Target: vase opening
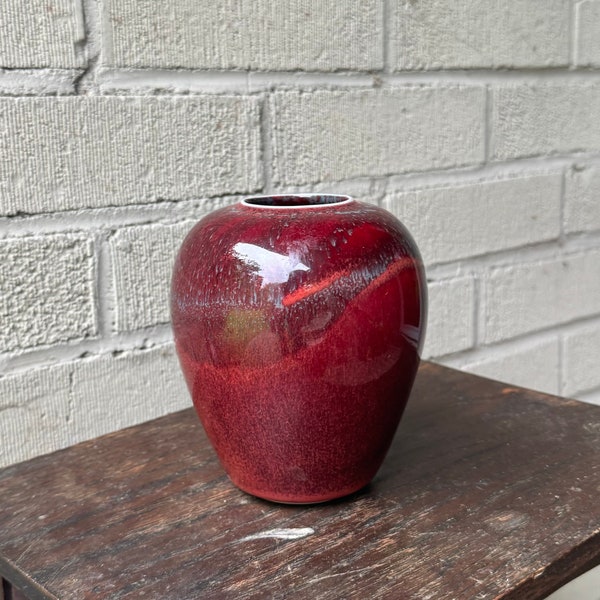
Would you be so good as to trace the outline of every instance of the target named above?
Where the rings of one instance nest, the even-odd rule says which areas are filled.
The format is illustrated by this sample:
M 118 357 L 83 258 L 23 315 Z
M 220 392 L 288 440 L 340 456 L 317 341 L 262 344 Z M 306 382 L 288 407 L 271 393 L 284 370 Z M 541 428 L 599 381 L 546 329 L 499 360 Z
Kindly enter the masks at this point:
M 281 195 L 273 195 L 253 196 L 244 199 L 241 204 L 245 206 L 271 208 L 299 208 L 322 207 L 326 205 L 335 206 L 352 202 L 351 196 L 343 195 L 319 194 L 283 194 Z

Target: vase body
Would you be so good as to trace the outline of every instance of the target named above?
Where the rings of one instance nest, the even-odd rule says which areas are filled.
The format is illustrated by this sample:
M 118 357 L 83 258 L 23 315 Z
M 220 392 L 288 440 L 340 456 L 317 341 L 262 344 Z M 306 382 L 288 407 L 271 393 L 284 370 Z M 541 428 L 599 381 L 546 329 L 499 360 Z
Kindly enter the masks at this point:
M 172 279 L 171 314 L 178 357 L 198 415 L 230 479 L 245 492 L 273 501 L 295 503 L 320 502 L 350 494 L 370 482 L 384 459 L 406 405 L 419 362 L 426 320 L 426 284 L 421 258 L 412 237 L 394 216 L 379 208 L 344 196 L 300 195 L 254 197 L 207 215 L 187 235 L 176 260 Z

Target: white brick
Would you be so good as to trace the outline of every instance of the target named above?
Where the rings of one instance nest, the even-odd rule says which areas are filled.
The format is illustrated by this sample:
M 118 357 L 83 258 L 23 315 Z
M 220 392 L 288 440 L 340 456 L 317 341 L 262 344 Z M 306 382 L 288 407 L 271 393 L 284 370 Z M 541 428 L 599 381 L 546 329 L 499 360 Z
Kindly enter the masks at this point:
M 272 95 L 270 104 L 273 127 L 274 180 L 282 184 L 295 184 L 339 180 L 364 176 L 378 176 L 416 170 L 424 170 L 480 163 L 483 159 L 483 119 L 484 91 L 480 88 L 455 86 L 443 88 L 426 87 L 402 87 L 391 90 L 337 91 L 320 91 L 312 93 L 280 92 Z
M 575 3 L 577 32 L 576 33 L 576 48 L 575 63 L 580 66 L 600 67 L 600 2 L 597 0 L 583 0 Z
M 600 390 L 592 392 L 583 394 L 576 395 L 576 399 L 583 401 L 587 403 L 594 404 L 600 406 Z
M 600 313 L 600 251 L 594 250 L 584 254 L 567 256 L 561 259 L 523 264 L 492 269 L 483 280 L 483 342 L 490 343 L 564 323 L 580 318 Z
M 558 384 L 559 378 L 559 347 L 558 340 L 554 339 L 548 341 L 535 342 L 525 348 L 505 350 L 498 356 L 483 359 L 465 366 L 463 370 L 493 379 L 499 380 L 514 385 L 528 388 L 555 395 L 559 394 Z
M 336 0 L 306 0 L 300 3 L 241 0 L 224 0 L 217 2 L 194 0 L 171 0 L 168 9 L 157 9 L 155 0 L 109 0 L 108 5 L 109 21 L 113 31 L 105 42 L 103 63 L 120 67 L 218 69 L 298 70 L 332 71 L 340 69 L 378 69 L 383 66 L 382 3 L 376 0 L 368 0 L 358 3 L 340 2 Z
M 563 395 L 574 396 L 582 392 L 600 387 L 600 325 L 590 325 L 583 329 L 568 333 L 564 337 Z
M 536 67 L 563 66 L 568 65 L 569 47 L 569 3 L 562 0 L 512 0 L 508 3 L 498 2 L 472 2 L 468 0 L 457 0 L 453 2 L 439 0 L 422 2 L 392 2 L 391 63 L 396 70 L 458 68 Z
M 561 174 L 549 174 L 428 189 L 394 193 L 389 194 L 382 205 L 396 215 L 409 229 L 417 242 L 426 264 L 442 263 L 557 238 L 560 232 Z
M 428 284 L 429 304 L 428 320 L 423 357 L 429 358 L 446 355 L 473 347 L 474 337 L 474 281 L 472 277 L 462 277 L 457 279 L 435 281 Z
M 0 253 L 4 258 L 0 263 L 0 350 L 11 350 L 61 342 L 96 334 L 96 326 L 94 302 L 94 258 L 91 242 L 85 238 L 69 235 L 48 236 L 17 238 L 0 241 Z
M 37 456 L 190 406 L 191 402 L 171 344 L 144 351 L 126 352 L 115 357 L 111 354 L 88 358 L 80 361 L 0 377 L 0 467 Z
M 157 97 L 88 97 L 0 98 L 0 157 L 0 213 L 11 214 L 20 211 L 28 213 L 94 207 L 132 204 L 167 199 L 175 200 L 228 193 L 253 191 L 259 187 L 261 178 L 259 166 L 260 144 L 258 99 L 249 97 L 217 96 Z
M 497 88 L 493 91 L 492 108 L 492 150 L 494 158 L 499 159 L 579 151 L 600 151 L 600 129 L 597 118 L 600 113 L 600 84 L 575 84 L 571 85 L 553 84 L 545 85 L 514 85 Z
M 66 432 L 70 415 L 70 382 L 69 378 L 70 368 L 66 366 L 34 370 L 0 378 L 0 467 L 22 461 L 41 454 L 53 451 L 69 444 L 70 440 Z
M 109 355 L 83 361 L 74 365 L 72 391 L 72 435 L 74 440 L 84 440 L 158 417 L 191 405 L 190 398 L 174 352 L 173 345 L 169 344 L 143 352 L 125 353 L 116 357 Z
M 567 172 L 565 190 L 565 229 L 566 233 L 600 230 L 600 164 L 578 164 Z
M 0 68 L 39 68 L 43 67 L 58 68 L 74 68 L 83 66 L 83 62 L 77 53 L 76 46 L 84 37 L 80 3 L 72 0 L 28 0 L 25 6 L 22 0 L 1 0 L 0 5 L 0 21 L 1 25 L 0 46 Z
M 136 329 L 170 321 L 169 301 L 170 280 L 176 253 L 189 229 L 194 225 L 191 221 L 182 224 L 172 225 L 155 225 L 126 228 L 116 233 L 110 241 L 116 299 L 116 329 L 120 331 Z

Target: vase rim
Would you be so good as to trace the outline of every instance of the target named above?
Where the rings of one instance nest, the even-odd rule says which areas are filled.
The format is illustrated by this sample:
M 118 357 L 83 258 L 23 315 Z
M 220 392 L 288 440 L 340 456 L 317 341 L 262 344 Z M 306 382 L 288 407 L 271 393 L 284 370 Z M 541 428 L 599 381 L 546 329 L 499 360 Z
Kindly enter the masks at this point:
M 355 201 L 351 196 L 342 194 L 316 193 L 284 193 L 280 194 L 268 194 L 249 196 L 241 200 L 239 204 L 253 209 L 292 210 L 307 210 L 318 208 L 333 208 L 344 205 L 347 205 Z

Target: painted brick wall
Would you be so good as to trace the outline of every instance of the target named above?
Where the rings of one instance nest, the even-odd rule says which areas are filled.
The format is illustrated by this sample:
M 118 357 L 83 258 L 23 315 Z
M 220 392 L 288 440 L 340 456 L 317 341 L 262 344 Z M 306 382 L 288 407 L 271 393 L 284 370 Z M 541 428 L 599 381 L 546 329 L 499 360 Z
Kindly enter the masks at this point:
M 0 465 L 9 464 L 191 405 L 173 354 L 167 304 L 170 269 L 177 247 L 193 223 L 208 212 L 250 193 L 280 191 L 327 191 L 350 194 L 385 207 L 402 219 L 415 235 L 427 264 L 432 309 L 424 357 L 505 381 L 600 403 L 600 0 L 511 0 L 500 2 L 368 0 L 358 3 L 323 0 L 299 2 L 171 0 L 168 10 L 154 0 L 3 0 L 0 4 L 0 314 Z

